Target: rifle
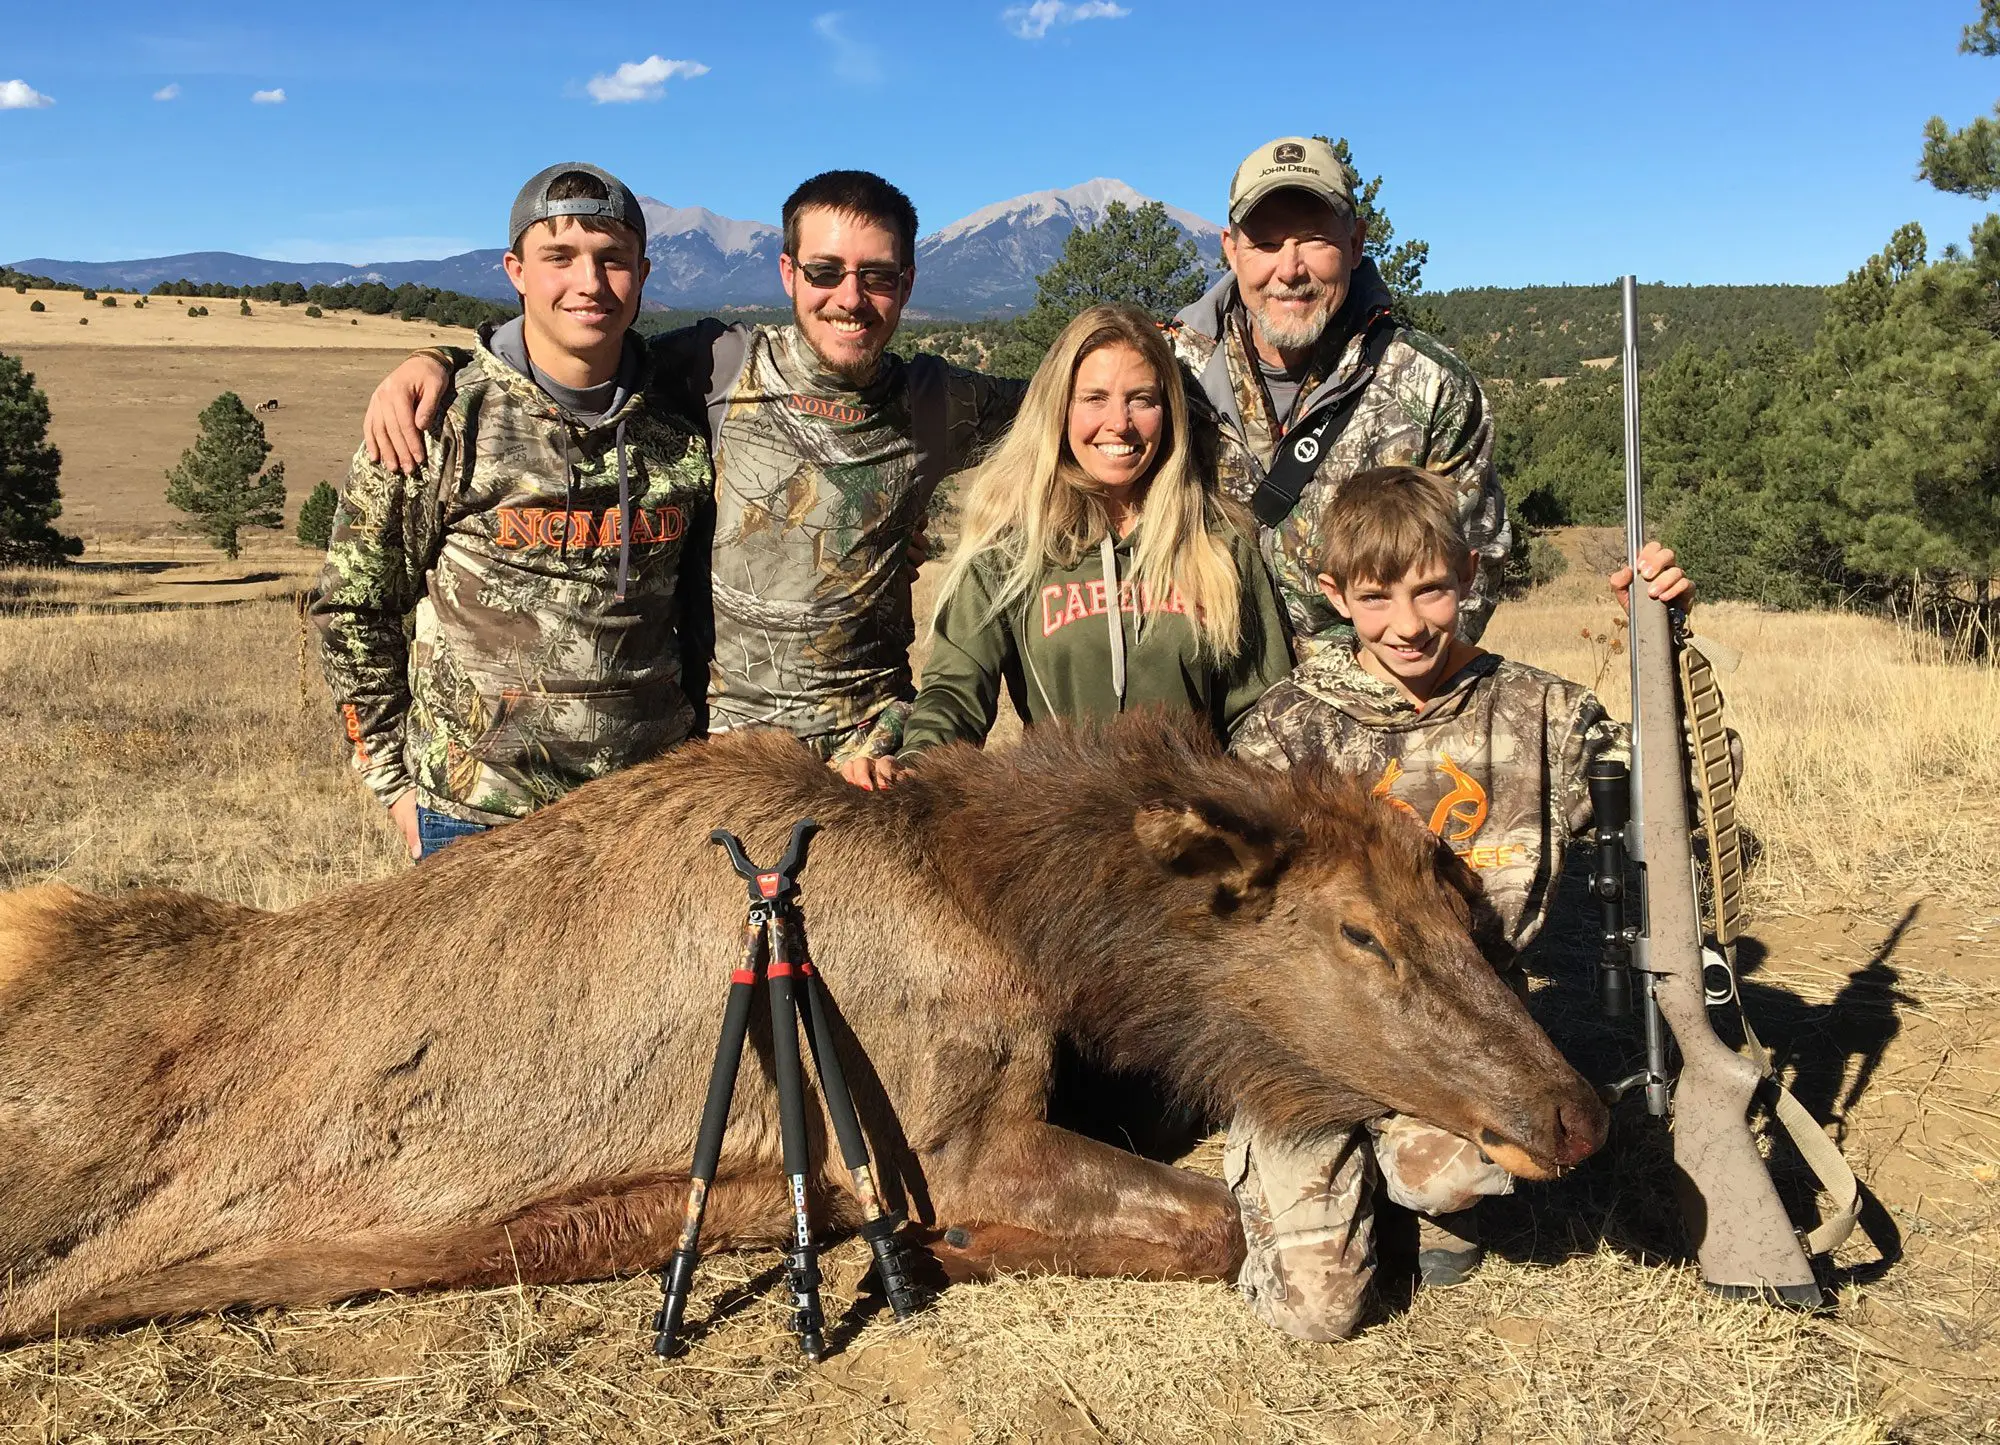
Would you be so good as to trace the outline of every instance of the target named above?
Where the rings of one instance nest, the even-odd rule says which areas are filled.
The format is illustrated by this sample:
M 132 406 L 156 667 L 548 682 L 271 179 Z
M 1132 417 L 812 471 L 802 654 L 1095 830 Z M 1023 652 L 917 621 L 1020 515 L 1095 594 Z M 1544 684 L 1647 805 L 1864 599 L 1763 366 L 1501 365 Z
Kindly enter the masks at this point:
M 1824 1302 L 1809 1256 L 1829 1252 L 1848 1236 L 1859 1209 L 1859 1187 L 1851 1171 L 1815 1120 L 1779 1082 L 1742 1008 L 1733 947 L 1742 918 L 1742 855 L 1734 808 L 1734 784 L 1718 689 L 1708 662 L 1687 634 L 1683 613 L 1645 595 L 1636 567 L 1644 536 L 1639 431 L 1636 277 L 1622 280 L 1624 319 L 1623 369 L 1627 552 L 1634 579 L 1630 591 L 1631 765 L 1600 758 L 1586 772 L 1595 810 L 1597 855 L 1591 886 L 1602 908 L 1604 954 L 1598 977 L 1600 1006 L 1612 1018 L 1629 1015 L 1635 981 L 1646 1047 L 1646 1068 L 1607 1090 L 1614 1099 L 1642 1087 L 1650 1115 L 1671 1118 L 1679 1199 L 1705 1283 L 1714 1292 L 1813 1309 Z M 1749 1108 L 1759 1097 L 1768 1102 L 1837 1206 L 1810 1235 L 1801 1236 L 1785 1212 L 1749 1121 Z M 1699 801 L 1710 866 L 1710 918 L 1701 917 L 1689 801 L 1691 782 Z M 1734 1007 L 1748 1050 L 1740 1053 L 1716 1035 L 1709 1010 Z M 1670 1041 L 1681 1057 L 1677 1077 L 1671 1070 Z

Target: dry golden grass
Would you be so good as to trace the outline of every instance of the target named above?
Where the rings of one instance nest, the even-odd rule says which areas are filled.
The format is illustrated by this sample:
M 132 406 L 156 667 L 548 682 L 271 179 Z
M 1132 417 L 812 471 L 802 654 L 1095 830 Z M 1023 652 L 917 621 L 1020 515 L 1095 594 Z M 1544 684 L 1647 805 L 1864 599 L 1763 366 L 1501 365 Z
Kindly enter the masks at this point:
M 652 1280 L 374 1299 L 331 1310 L 260 1311 L 19 1347 L 0 1354 L 0 1440 L 541 1441 L 1209 1441 L 1959 1441 L 2000 1438 L 2000 934 L 1980 780 L 1993 776 L 1993 675 L 1912 662 L 1893 632 L 1853 618 L 1773 617 L 1716 607 L 1702 625 L 1746 652 L 1728 687 L 1753 760 L 1744 808 L 1766 845 L 1757 940 L 1767 956 L 1747 989 L 1804 1098 L 1829 1118 L 1904 1239 L 1904 1256 L 1876 1278 L 1867 1242 L 1844 1249 L 1839 1309 L 1816 1319 L 1713 1300 L 1678 1255 L 1664 1144 L 1652 1123 L 1621 1108 L 1611 1147 L 1561 1184 L 1528 1186 L 1489 1212 L 1490 1263 L 1467 1287 L 1408 1298 L 1392 1280 L 1387 1318 L 1345 1346 L 1301 1345 L 1264 1328 L 1224 1286 L 1033 1278 L 953 1290 L 908 1326 L 865 1311 L 835 1328 L 844 1348 L 820 1368 L 799 1367 L 768 1254 L 710 1259 L 698 1282 L 691 1358 L 662 1365 L 644 1351 Z M 383 820 L 348 777 L 332 719 L 291 606 L 268 602 L 188 613 L 0 618 L 0 887 L 61 879 L 87 888 L 180 885 L 263 906 L 287 906 L 402 866 Z M 1543 664 L 1590 676 L 1579 629 L 1609 619 L 1608 605 L 1527 601 L 1503 608 L 1491 640 Z M 1592 1074 L 1607 1074 L 1632 1041 L 1578 1007 L 1572 969 L 1536 995 L 1553 1031 Z M 851 1241 L 828 1256 L 830 1313 L 846 1309 L 866 1257 Z
M 1804 907 L 1919 888 L 1970 900 L 2000 898 L 2000 668 L 1952 665 L 1921 637 L 1874 618 L 1835 613 L 1785 614 L 1727 602 L 1696 607 L 1694 628 L 1741 658 L 1734 672 L 1721 673 L 1731 724 L 1744 735 L 1747 757 L 1741 803 L 1767 856 L 1757 878 L 1768 895 Z M 1629 715 L 1628 662 L 1616 603 L 1605 592 L 1600 600 L 1500 607 L 1485 641 L 1490 648 L 1594 685 L 1609 711 Z
M 376 316 L 330 311 L 317 318 L 306 317 L 303 305 L 283 307 L 274 302 L 251 301 L 252 315 L 241 316 L 237 299 L 156 297 L 135 308 L 133 295 L 118 293 L 116 307 L 83 298 L 81 292 L 31 289 L 24 294 L 0 287 L 0 350 L 53 345 L 107 348 L 372 348 L 384 353 L 385 371 L 398 350 L 412 349 L 438 333 L 466 337 L 472 333 L 422 322 L 404 322 L 394 315 Z M 210 316 L 188 317 L 189 306 L 207 306 Z M 42 313 L 30 311 L 37 300 L 46 308 Z
M 56 525 L 85 540 L 89 559 L 107 542 L 172 539 L 184 516 L 165 502 L 166 473 L 197 438 L 199 413 L 225 391 L 235 392 L 248 406 L 278 398 L 281 407 L 258 415 L 273 450 L 268 460 L 286 465 L 288 529 L 317 481 L 343 481 L 361 436 L 361 421 L 370 392 L 401 357 L 393 349 L 227 346 L 105 347 L 75 344 L 75 337 L 59 334 L 17 343 L 0 342 L 0 350 L 21 360 L 48 398 L 51 412 L 49 439 L 62 453 L 63 513 Z M 411 348 L 431 344 L 427 328 L 411 327 L 404 339 Z M 472 333 L 445 328 L 438 335 L 468 345 Z
M 0 612 L 32 615 L 63 614 L 104 610 L 181 609 L 256 600 L 295 598 L 310 588 L 324 557 L 288 540 L 264 534 L 244 534 L 241 557 L 231 562 L 204 540 L 192 537 L 136 548 L 107 545 L 90 547 L 87 559 L 54 568 L 0 571 Z
M 227 609 L 0 619 L 0 768 L 12 784 L 0 792 L 0 887 L 60 880 L 93 890 L 153 885 L 185 887 L 264 907 L 288 907 L 333 886 L 381 874 L 395 862 L 386 823 L 344 772 L 344 746 L 333 729 L 318 668 L 291 603 L 274 602 Z

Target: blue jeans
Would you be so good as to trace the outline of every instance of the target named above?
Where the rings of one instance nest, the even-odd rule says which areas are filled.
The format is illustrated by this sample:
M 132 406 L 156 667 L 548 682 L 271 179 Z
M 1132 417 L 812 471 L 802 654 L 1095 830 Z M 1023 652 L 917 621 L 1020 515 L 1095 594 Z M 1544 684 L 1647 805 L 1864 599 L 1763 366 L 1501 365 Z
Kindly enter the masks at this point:
M 488 831 L 489 825 L 463 820 L 419 806 L 417 812 L 419 839 L 419 862 L 457 839 Z

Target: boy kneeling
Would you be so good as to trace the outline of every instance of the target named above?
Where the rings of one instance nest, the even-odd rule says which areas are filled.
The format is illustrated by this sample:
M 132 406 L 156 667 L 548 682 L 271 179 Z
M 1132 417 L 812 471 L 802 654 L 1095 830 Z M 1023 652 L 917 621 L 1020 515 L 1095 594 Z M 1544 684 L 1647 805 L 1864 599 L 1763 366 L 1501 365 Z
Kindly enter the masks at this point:
M 1357 633 L 1353 649 L 1327 648 L 1266 693 L 1233 734 L 1232 752 L 1279 767 L 1321 758 L 1374 781 L 1374 793 L 1426 824 L 1477 871 L 1509 945 L 1521 950 L 1539 933 L 1555 895 L 1566 843 L 1592 825 L 1585 766 L 1604 752 L 1624 752 L 1628 740 L 1589 689 L 1459 640 L 1456 621 L 1477 564 L 1460 531 L 1452 484 L 1416 467 L 1389 467 L 1358 474 L 1343 486 L 1324 514 L 1320 588 Z M 1426 1285 L 1457 1284 L 1480 1262 L 1474 1207 L 1481 1196 L 1511 1192 L 1512 1178 L 1467 1141 L 1403 1116 L 1391 1115 L 1317 1146 L 1262 1138 L 1232 1127 L 1224 1172 L 1241 1208 L 1248 1252 L 1239 1283 L 1259 1317 L 1305 1339 L 1343 1339 L 1360 1322 L 1372 1281 L 1374 1192 L 1378 1175 L 1390 1198 L 1420 1214 L 1419 1270 Z M 1639 560 L 1651 596 L 1684 604 L 1692 588 L 1667 549 L 1649 543 Z M 1622 594 L 1630 573 L 1623 569 L 1610 580 Z

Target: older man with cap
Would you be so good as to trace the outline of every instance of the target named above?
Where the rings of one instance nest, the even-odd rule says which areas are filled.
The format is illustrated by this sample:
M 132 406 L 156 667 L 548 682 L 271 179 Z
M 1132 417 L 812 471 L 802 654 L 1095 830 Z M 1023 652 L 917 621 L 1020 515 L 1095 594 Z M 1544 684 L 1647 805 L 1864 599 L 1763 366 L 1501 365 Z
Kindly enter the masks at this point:
M 361 777 L 389 811 L 414 856 L 422 856 L 463 835 L 515 819 L 585 782 L 671 747 L 688 736 L 695 717 L 680 676 L 679 598 L 684 540 L 710 506 L 710 451 L 699 427 L 649 398 L 654 372 L 644 340 L 630 331 L 647 271 L 644 218 L 635 195 L 612 175 L 584 163 L 562 163 L 533 176 L 513 204 L 504 269 L 522 297 L 523 315 L 498 329 L 455 369 L 453 403 L 425 435 L 411 476 L 355 455 L 311 612 L 322 633 L 324 668 Z
M 1317 585 L 1320 514 L 1343 480 L 1373 466 L 1407 462 L 1443 474 L 1456 484 L 1467 538 L 1480 559 L 1477 579 L 1460 612 L 1462 633 L 1475 640 L 1489 618 L 1510 539 L 1505 504 L 1491 465 L 1493 424 L 1481 389 L 1467 366 L 1437 340 L 1396 320 L 1387 288 L 1363 250 L 1367 225 L 1357 215 L 1350 172 L 1326 142 L 1317 138 L 1285 137 L 1260 146 L 1237 168 L 1231 187 L 1223 251 L 1230 273 L 1180 314 L 1168 330 L 1176 353 L 1195 378 L 1190 399 L 1219 431 L 1218 457 L 1224 489 L 1255 512 L 1303 654 L 1313 651 L 1319 637 L 1341 623 Z

